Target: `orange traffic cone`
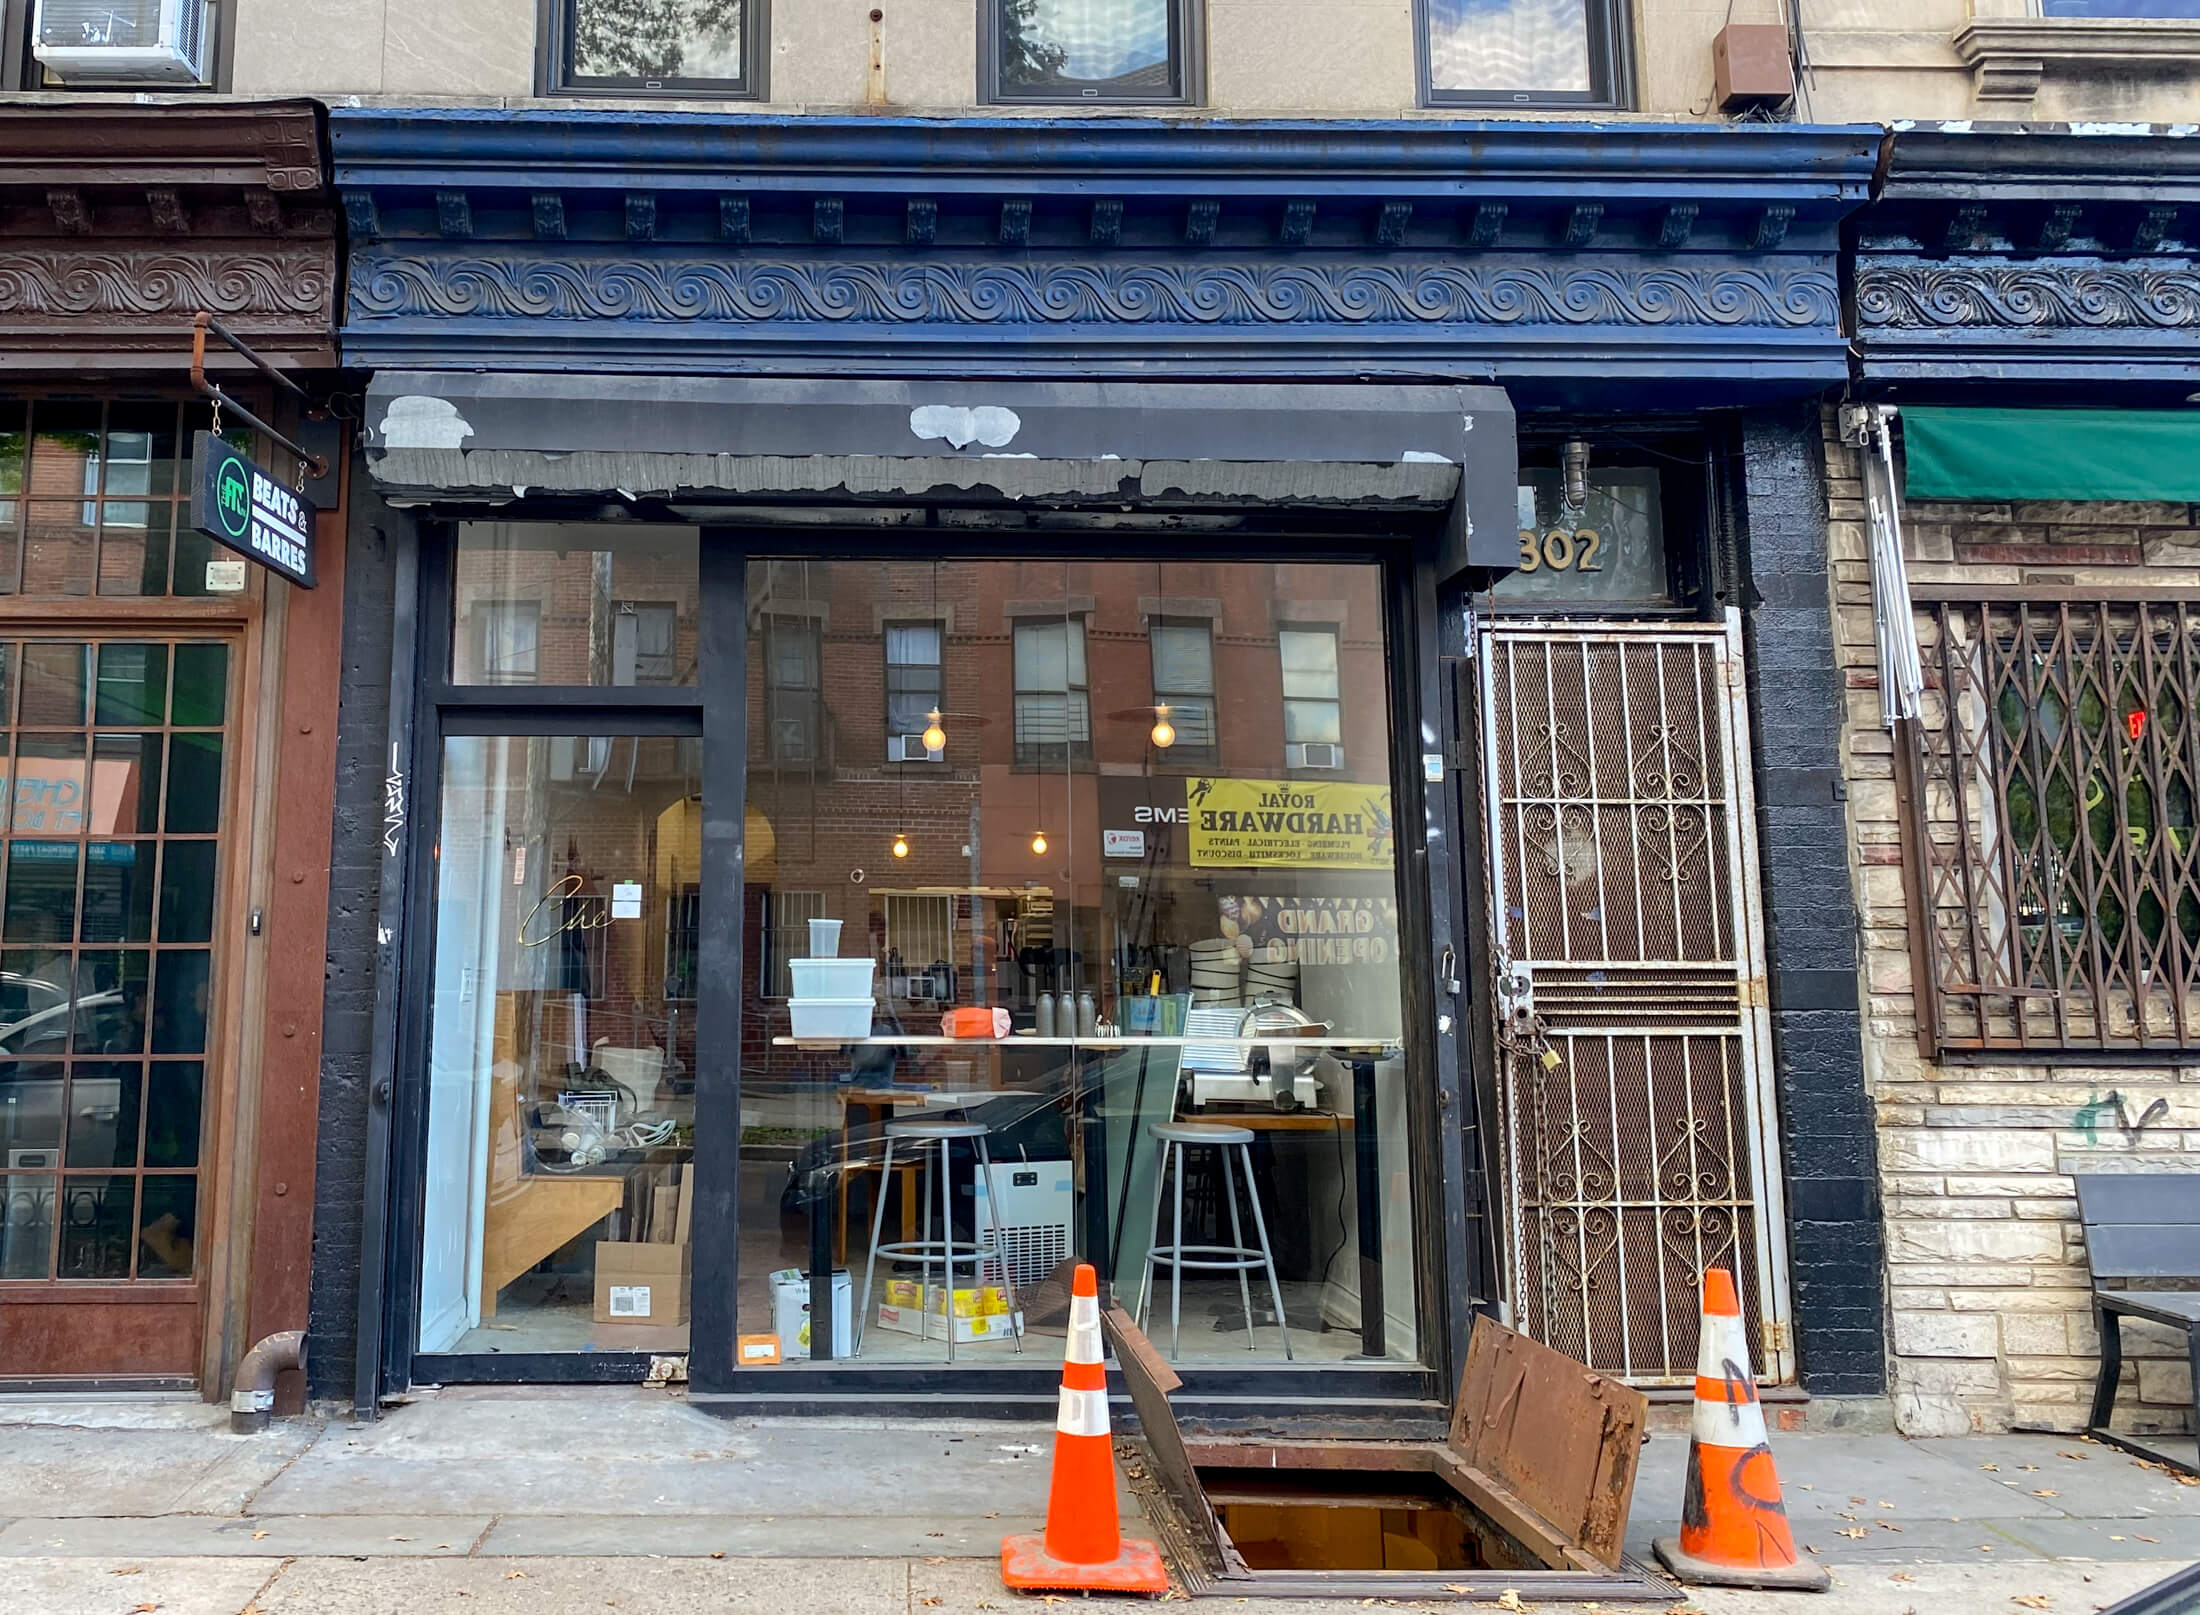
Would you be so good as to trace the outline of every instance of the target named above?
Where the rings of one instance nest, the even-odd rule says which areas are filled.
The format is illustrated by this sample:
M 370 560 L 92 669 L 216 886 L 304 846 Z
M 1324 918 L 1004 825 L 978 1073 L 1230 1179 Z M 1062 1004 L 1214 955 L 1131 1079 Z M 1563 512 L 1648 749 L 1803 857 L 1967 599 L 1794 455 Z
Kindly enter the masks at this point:
M 1071 1590 L 1161 1594 L 1169 1590 L 1168 1575 L 1153 1543 L 1122 1539 L 1102 1354 L 1096 1274 L 1092 1265 L 1080 1264 L 1075 1270 L 1045 1533 L 1010 1536 L 1001 1545 L 1001 1573 L 1007 1588 L 1032 1591 Z
M 1655 1540 L 1656 1557 L 1684 1581 L 1704 1585 L 1824 1591 L 1831 1583 L 1824 1567 L 1798 1558 L 1754 1382 L 1735 1283 L 1729 1270 L 1713 1267 L 1705 1275 L 1693 1425 L 1680 1536 Z

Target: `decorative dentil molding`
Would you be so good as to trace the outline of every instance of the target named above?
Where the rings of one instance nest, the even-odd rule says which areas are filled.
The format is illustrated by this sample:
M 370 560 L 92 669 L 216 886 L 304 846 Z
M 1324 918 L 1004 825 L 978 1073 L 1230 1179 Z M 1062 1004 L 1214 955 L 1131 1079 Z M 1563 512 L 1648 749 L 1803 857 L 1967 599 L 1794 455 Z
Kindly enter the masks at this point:
M 335 284 L 333 243 L 323 241 L 274 246 L 262 243 L 243 250 L 214 244 L 188 251 L 174 249 L 110 250 L 0 248 L 0 316 L 140 318 L 191 314 L 199 309 L 226 315 L 327 319 Z
M 2200 329 L 2200 265 L 2191 260 L 2175 260 L 2065 264 L 2010 262 L 1890 263 L 1865 260 L 1858 268 L 1856 304 L 1860 325 L 1867 330 L 1976 328 L 2163 331 Z
M 413 254 L 363 248 L 352 258 L 349 318 L 354 322 L 425 319 L 540 319 L 680 325 L 802 323 L 963 326 L 1262 326 L 1411 325 L 1834 328 L 1839 295 L 1831 266 L 1488 264 L 1351 260 L 1335 263 L 1088 262 L 879 264 L 827 259 L 683 258 L 655 259 Z

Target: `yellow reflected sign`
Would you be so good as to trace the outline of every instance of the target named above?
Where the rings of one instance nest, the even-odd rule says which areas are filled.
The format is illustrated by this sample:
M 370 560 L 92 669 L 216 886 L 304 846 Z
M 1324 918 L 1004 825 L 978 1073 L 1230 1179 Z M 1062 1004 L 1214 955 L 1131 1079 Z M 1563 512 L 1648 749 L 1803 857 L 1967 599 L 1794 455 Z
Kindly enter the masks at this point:
M 1187 780 L 1188 857 L 1194 867 L 1269 867 L 1389 869 L 1395 854 L 1390 789 L 1366 784 L 1208 778 Z

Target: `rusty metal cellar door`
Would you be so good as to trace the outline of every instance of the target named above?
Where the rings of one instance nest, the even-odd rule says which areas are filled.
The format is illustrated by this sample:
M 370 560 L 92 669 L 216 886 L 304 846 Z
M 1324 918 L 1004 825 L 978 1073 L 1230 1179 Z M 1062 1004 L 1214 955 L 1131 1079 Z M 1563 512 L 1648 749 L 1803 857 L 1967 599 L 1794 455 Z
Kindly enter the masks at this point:
M 1694 1374 L 1701 1270 L 1728 1263 L 1743 1291 L 1753 1354 L 1771 1383 L 1792 1378 L 1756 848 L 1737 615 L 1720 625 L 1499 626 L 1483 634 L 1481 712 L 1498 982 L 1503 1203 L 1509 1321 L 1599 1371 L 1639 1384 L 1684 1383 Z

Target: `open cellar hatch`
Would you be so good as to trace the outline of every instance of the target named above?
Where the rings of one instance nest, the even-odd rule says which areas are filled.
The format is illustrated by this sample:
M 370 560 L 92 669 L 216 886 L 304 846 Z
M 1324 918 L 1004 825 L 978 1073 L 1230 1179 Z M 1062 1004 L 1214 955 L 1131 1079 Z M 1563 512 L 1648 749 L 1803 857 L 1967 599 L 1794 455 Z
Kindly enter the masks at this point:
M 1181 1381 L 1124 1311 L 1111 1307 L 1103 1318 L 1140 1421 L 1141 1439 L 1131 1443 L 1133 1482 L 1183 1586 L 1194 1595 L 1495 1600 L 1509 1587 L 1525 1600 L 1671 1601 L 1674 1585 L 1622 1551 L 1647 1415 L 1644 1395 L 1488 1318 L 1477 1321 L 1449 1432 L 1442 1442 L 1354 1440 L 1299 1441 L 1185 1434 L 1167 1399 Z

